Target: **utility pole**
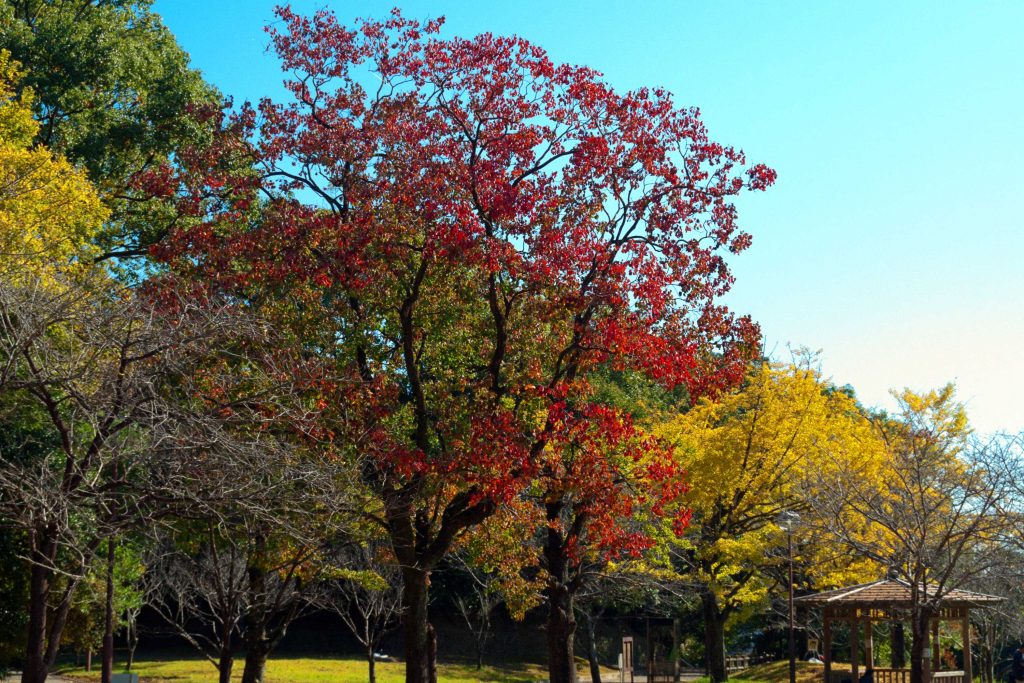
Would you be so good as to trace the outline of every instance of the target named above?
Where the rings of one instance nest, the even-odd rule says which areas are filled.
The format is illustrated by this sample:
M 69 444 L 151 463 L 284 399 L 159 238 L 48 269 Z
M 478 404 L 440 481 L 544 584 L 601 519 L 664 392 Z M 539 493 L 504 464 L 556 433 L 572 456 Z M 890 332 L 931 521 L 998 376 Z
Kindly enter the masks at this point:
M 794 568 L 792 527 L 788 531 L 788 559 L 789 563 L 788 572 L 788 580 L 789 584 L 788 599 L 789 622 L 788 635 L 789 673 L 789 679 L 790 683 L 796 683 L 795 615 L 794 604 Z
M 777 521 L 781 528 L 787 532 L 788 566 L 788 648 L 789 662 L 789 683 L 796 683 L 796 654 L 795 631 L 794 582 L 793 530 L 800 518 L 796 512 L 785 510 L 778 515 Z
M 107 538 L 107 564 L 105 618 L 105 625 L 103 642 L 101 683 L 110 683 L 112 678 L 113 660 L 113 627 L 114 582 L 115 548 L 113 535 Z

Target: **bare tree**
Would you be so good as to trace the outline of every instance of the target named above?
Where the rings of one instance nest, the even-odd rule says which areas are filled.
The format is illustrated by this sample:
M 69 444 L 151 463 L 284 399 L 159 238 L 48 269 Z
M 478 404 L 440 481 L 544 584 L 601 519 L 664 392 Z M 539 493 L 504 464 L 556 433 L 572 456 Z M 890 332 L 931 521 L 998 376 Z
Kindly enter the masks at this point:
M 452 565 L 459 570 L 460 575 L 466 577 L 466 589 L 454 592 L 453 599 L 456 609 L 473 637 L 475 659 L 477 671 L 482 669 L 484 652 L 491 635 L 491 618 L 494 611 L 502 601 L 499 576 L 476 565 L 463 553 L 456 553 L 452 558 Z
M 157 528 L 159 550 L 150 562 L 150 603 L 168 627 L 200 651 L 218 670 L 222 683 L 229 681 L 237 652 L 245 650 L 244 683 L 262 682 L 268 656 L 286 634 L 291 623 L 311 606 L 311 589 L 331 567 L 330 544 L 345 533 L 359 509 L 358 501 L 353 501 L 351 464 L 328 449 L 290 439 L 287 432 L 275 439 L 239 434 L 243 427 L 228 427 L 215 442 L 211 441 L 193 458 L 174 457 L 169 460 L 178 473 L 164 478 L 175 483 L 173 492 L 166 492 L 174 513 Z M 256 418 L 243 417 L 243 425 Z M 262 427 L 256 432 L 274 431 Z
M 831 534 L 855 553 L 890 567 L 893 574 L 907 583 L 911 597 L 911 683 L 923 683 L 925 676 L 923 656 L 928 641 L 930 621 L 937 615 L 944 596 L 994 567 L 1000 555 L 982 551 L 987 539 L 999 538 L 1006 528 L 1006 516 L 999 507 L 1008 494 L 1006 484 L 995 463 L 1003 456 L 995 443 L 971 438 L 963 407 L 954 400 L 952 385 L 920 397 L 906 390 L 897 396 L 901 407 L 897 417 L 875 416 L 875 430 L 885 446 L 880 471 L 869 473 L 867 461 L 852 464 L 836 458 L 836 468 L 816 482 L 821 494 L 811 497 L 822 532 Z
M 154 586 L 149 604 L 172 632 L 183 638 L 217 668 L 221 683 L 230 682 L 236 655 L 244 648 L 246 658 L 243 680 L 262 681 L 267 657 L 285 635 L 289 626 L 310 605 L 303 571 L 314 553 L 313 549 L 281 549 L 265 527 L 243 524 L 228 531 L 208 521 L 178 528 L 178 539 L 165 541 L 162 552 L 151 565 L 148 581 Z
M 1020 550 L 1009 545 L 986 548 L 985 552 L 1002 554 L 999 565 L 973 578 L 968 585 L 971 590 L 1007 598 L 1004 602 L 989 607 L 983 610 L 974 610 L 971 615 L 972 628 L 975 634 L 973 640 L 978 652 L 976 669 L 983 683 L 997 683 L 1002 652 L 1011 650 L 1024 641 L 1024 624 L 1020 616 L 1024 610 L 1024 577 L 1020 568 L 1024 565 L 1024 558 Z
M 58 284 L 4 277 L 0 277 L 0 390 L 7 419 L 18 419 L 29 413 L 43 423 L 41 442 L 20 444 L 0 457 L 0 515 L 5 523 L 23 531 L 29 543 L 25 558 L 30 567 L 29 630 L 23 682 L 41 683 L 54 660 L 75 589 L 103 539 L 138 521 L 146 501 L 139 484 L 144 479 L 145 455 L 153 446 L 149 429 L 166 419 L 158 391 L 163 379 L 212 335 L 219 317 L 215 311 L 195 316 L 195 306 L 180 307 L 170 316 L 138 293 L 117 287 L 96 274 Z M 69 576 L 58 599 L 52 600 L 51 591 L 57 575 Z M 49 614 L 46 606 L 51 601 L 58 606 Z
M 30 567 L 29 629 L 23 683 L 41 683 L 55 659 L 75 590 L 105 539 L 172 514 L 215 514 L 221 501 L 230 501 L 266 518 L 266 479 L 279 473 L 279 463 L 269 454 L 295 453 L 276 444 L 305 439 L 305 451 L 315 451 L 315 439 L 303 431 L 310 418 L 302 397 L 303 359 L 275 344 L 266 325 L 231 302 L 167 282 L 152 282 L 140 291 L 120 287 L 96 273 L 57 284 L 0 278 L 0 418 L 42 425 L 28 438 L 0 453 L 0 522 L 23 531 L 29 548 L 23 557 Z M 316 456 L 288 468 L 287 482 L 335 476 L 312 463 Z M 56 576 L 65 576 L 59 597 L 52 594 Z
M 317 606 L 339 615 L 351 633 L 363 647 L 368 667 L 368 680 L 372 683 L 376 681 L 376 654 L 383 637 L 396 626 L 401 612 L 401 590 L 400 571 L 390 552 L 384 544 L 369 542 L 346 548 L 339 559 L 346 569 L 344 577 L 324 582 L 318 591 Z
M 997 434 L 987 442 L 988 461 L 994 472 L 1003 480 L 1006 490 L 999 502 L 1000 512 L 1006 520 L 1005 532 L 1001 537 L 991 539 L 984 551 L 999 560 L 990 562 L 994 566 L 971 580 L 971 589 L 1004 597 L 1006 602 L 987 610 L 976 611 L 972 616 L 973 626 L 976 632 L 981 676 L 984 683 L 995 683 L 999 674 L 1000 656 L 1002 652 L 1014 648 L 1024 641 L 1024 624 L 1020 616 L 1024 608 L 1024 511 L 1024 433 L 1015 435 Z

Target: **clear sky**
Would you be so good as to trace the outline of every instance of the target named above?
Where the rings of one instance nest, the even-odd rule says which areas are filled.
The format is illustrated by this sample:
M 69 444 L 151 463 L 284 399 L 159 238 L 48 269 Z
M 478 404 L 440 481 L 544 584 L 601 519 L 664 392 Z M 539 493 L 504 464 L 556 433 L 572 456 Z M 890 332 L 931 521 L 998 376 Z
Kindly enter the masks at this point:
M 732 261 L 737 279 L 729 304 L 761 322 L 768 350 L 781 360 L 789 358 L 788 345 L 822 349 L 824 372 L 839 384 L 851 384 L 865 404 L 889 407 L 889 388 L 928 389 L 954 379 L 978 431 L 1024 430 L 1024 31 L 1024 1 L 935 0 L 758 2 L 683 0 L 409 0 L 398 4 L 410 18 L 447 17 L 446 34 L 518 34 L 545 47 L 555 60 L 597 67 L 618 88 L 660 84 L 674 93 L 679 104 L 700 106 L 714 139 L 743 148 L 752 161 L 765 161 L 780 173 L 775 188 L 741 201 L 741 219 L 755 239 L 752 248 Z M 273 0 L 157 0 L 155 7 L 209 80 L 238 100 L 279 93 L 281 76 L 261 28 L 272 19 Z M 396 2 L 369 0 L 298 0 L 292 5 L 303 12 L 329 5 L 342 17 L 384 16 Z

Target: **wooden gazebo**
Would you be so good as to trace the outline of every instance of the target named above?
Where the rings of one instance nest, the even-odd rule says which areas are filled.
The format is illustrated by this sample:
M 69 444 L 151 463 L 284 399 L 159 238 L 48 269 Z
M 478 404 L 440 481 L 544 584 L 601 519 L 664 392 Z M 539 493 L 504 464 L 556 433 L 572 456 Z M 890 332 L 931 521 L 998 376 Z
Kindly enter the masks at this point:
M 832 623 L 837 620 L 849 622 L 852 677 L 851 683 L 859 683 L 860 636 L 863 631 L 864 665 L 873 669 L 873 683 L 910 683 L 910 669 L 874 667 L 872 632 L 872 623 L 879 621 L 899 622 L 909 619 L 911 604 L 911 584 L 898 579 L 885 579 L 869 583 L 827 591 L 794 599 L 797 604 L 823 608 L 823 639 L 824 683 L 842 683 L 841 676 L 834 679 L 832 669 Z M 930 664 L 931 680 L 937 683 L 970 683 L 973 679 L 970 650 L 969 612 L 972 607 L 982 607 L 1003 601 L 998 597 L 958 589 L 947 591 L 940 602 L 940 609 L 931 626 L 931 657 Z M 962 631 L 963 647 L 963 668 L 959 671 L 940 671 L 939 621 L 959 621 Z

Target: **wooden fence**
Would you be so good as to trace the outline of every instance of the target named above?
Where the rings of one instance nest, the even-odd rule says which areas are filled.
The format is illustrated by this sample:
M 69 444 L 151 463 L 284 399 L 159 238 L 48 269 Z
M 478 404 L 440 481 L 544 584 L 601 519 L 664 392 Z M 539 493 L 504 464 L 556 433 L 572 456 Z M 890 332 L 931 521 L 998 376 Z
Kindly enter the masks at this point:
M 875 667 L 873 671 L 873 683 L 910 683 L 910 670 L 905 668 L 897 669 Z M 933 683 L 965 683 L 963 671 L 940 671 L 933 674 L 932 679 Z M 851 671 L 841 671 L 833 671 L 833 683 L 851 683 Z

